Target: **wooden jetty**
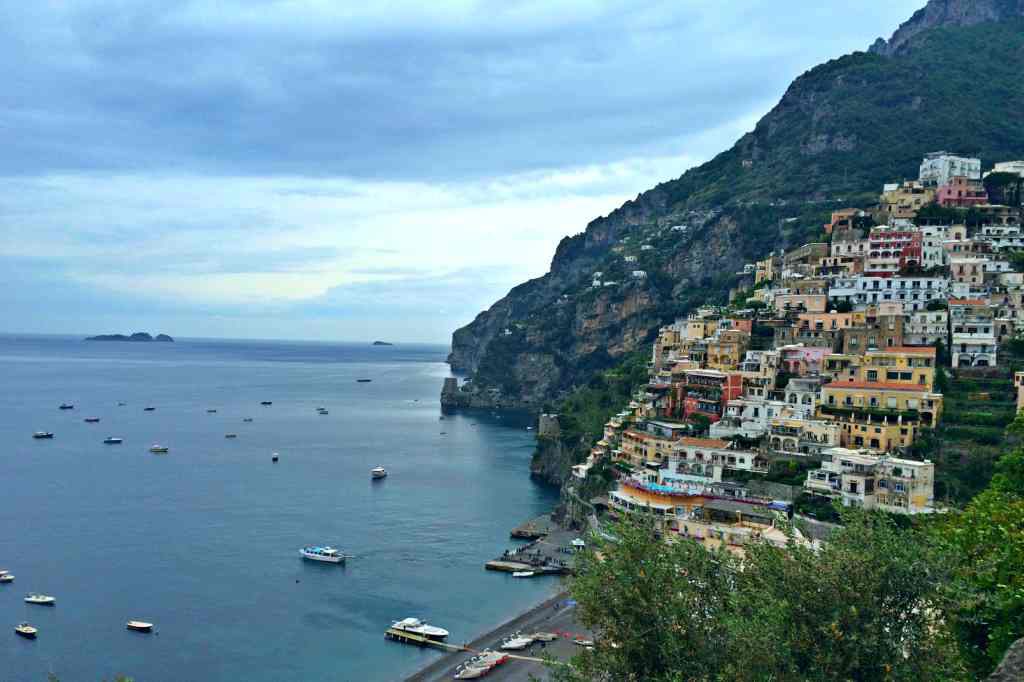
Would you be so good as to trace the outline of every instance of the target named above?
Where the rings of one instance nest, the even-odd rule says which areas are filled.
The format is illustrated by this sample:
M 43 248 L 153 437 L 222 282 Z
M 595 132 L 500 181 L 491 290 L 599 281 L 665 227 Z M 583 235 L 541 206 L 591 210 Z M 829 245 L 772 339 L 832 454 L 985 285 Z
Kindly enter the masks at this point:
M 385 633 L 385 638 L 394 641 L 422 646 L 429 646 L 441 649 L 447 651 L 469 651 L 464 646 L 449 644 L 445 642 L 433 639 L 417 634 L 392 628 L 388 628 Z

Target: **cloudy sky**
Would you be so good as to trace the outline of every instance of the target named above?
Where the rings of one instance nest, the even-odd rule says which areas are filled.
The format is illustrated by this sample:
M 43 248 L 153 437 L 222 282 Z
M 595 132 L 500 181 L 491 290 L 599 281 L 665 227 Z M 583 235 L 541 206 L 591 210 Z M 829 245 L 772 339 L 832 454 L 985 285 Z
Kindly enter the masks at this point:
M 518 283 L 545 273 L 557 241 L 642 191 L 725 149 L 775 103 L 791 80 L 820 61 L 867 46 L 908 17 L 924 0 L 853 3 L 763 0 L 612 1 L 350 2 L 343 0 L 75 0 L 0 0 L 0 62 L 5 66 L 0 101 L 0 281 L 4 303 L 0 332 L 89 333 L 143 329 L 185 336 L 367 340 L 375 338 L 447 342 L 451 332 Z

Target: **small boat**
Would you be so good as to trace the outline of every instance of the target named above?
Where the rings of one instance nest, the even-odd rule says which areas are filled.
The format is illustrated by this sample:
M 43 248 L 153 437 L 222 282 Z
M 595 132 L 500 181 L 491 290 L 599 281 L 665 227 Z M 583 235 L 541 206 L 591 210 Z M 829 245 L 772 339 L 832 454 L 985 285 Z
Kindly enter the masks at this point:
M 140 632 L 152 632 L 154 625 L 148 622 L 133 620 L 129 620 L 126 625 L 127 629 Z
M 454 679 L 477 679 L 485 676 L 490 673 L 493 669 L 509 660 L 508 655 L 501 652 L 497 652 L 489 650 L 485 650 L 480 654 L 470 659 L 456 669 Z
M 74 409 L 74 405 L 70 403 L 62 403 L 59 407 L 60 410 L 69 410 Z
M 144 408 L 144 411 L 150 412 L 155 411 L 155 407 L 149 406 L 148 406 Z
M 55 606 L 55 598 L 52 596 L 34 593 L 29 593 L 24 599 L 25 603 L 40 605 L 51 606 Z
M 529 637 L 517 633 L 506 639 L 501 645 L 500 648 L 507 651 L 519 651 L 525 649 L 533 643 L 533 639 Z
M 444 640 L 449 636 L 450 632 L 442 628 L 430 625 L 416 618 L 406 618 L 392 624 L 392 629 L 419 635 L 434 640 Z
M 272 462 L 276 462 L 275 463 L 279 461 L 279 455 L 276 453 L 275 452 L 272 456 Z
M 371 469 L 371 478 L 376 480 L 377 479 L 382 479 L 388 476 L 388 471 L 383 467 L 379 466 Z
M 273 404 L 272 401 L 261 401 L 261 403 L 260 404 L 264 406 L 269 406 Z
M 33 434 L 33 439 L 51 439 L 55 436 L 52 432 L 38 431 Z
M 254 420 L 251 418 L 245 418 L 244 417 L 243 422 L 249 423 L 247 422 L 251 422 Z
M 119 437 L 106 437 L 103 442 L 105 444 L 123 444 L 123 439 Z
M 0 575 L 0 583 L 10 583 L 14 581 L 15 577 L 14 575 L 7 572 L 3 573 L 5 574 Z
M 84 420 L 85 423 L 98 423 L 100 422 L 100 418 L 98 417 L 86 417 Z
M 123 401 L 120 401 L 116 404 L 119 406 L 126 406 L 127 404 L 127 403 Z
M 519 578 L 526 578 L 533 577 L 536 573 L 533 571 L 516 571 L 512 573 L 512 577 Z
M 15 627 L 15 632 L 21 636 L 30 639 L 35 639 L 39 630 L 24 621 Z
M 214 409 L 210 408 L 212 409 L 207 409 L 207 413 L 217 413 L 217 409 Z
M 573 640 L 576 645 L 586 648 L 594 648 L 595 644 L 593 640 L 591 640 L 580 638 Z
M 237 438 L 237 434 L 233 433 L 229 433 L 225 434 L 225 439 L 233 439 Z
M 318 409 L 318 414 L 322 416 L 329 415 L 329 411 L 325 409 Z
M 368 383 L 372 381 L 372 379 L 366 378 L 361 378 L 356 380 L 358 384 L 359 383 Z
M 154 444 L 149 448 L 149 452 L 156 454 L 164 454 L 169 452 L 169 448 L 166 446 L 162 446 L 158 444 Z
M 551 642 L 556 640 L 560 637 L 556 634 L 551 632 L 537 632 L 530 635 L 530 637 L 536 641 L 547 642 Z
M 330 563 L 344 563 L 346 558 L 338 549 L 327 546 L 308 546 L 299 550 L 300 555 L 307 560 L 327 562 Z

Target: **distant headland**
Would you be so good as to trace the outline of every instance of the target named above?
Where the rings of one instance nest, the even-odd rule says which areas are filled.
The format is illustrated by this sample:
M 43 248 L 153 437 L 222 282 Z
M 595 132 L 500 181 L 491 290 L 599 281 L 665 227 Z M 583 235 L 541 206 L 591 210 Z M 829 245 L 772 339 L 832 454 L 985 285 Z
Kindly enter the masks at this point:
M 116 334 L 106 334 L 87 337 L 85 341 L 115 341 L 138 342 L 174 342 L 173 338 L 165 334 L 159 334 L 154 337 L 148 333 L 142 332 L 137 332 L 130 335 Z
M 391 346 L 395 345 L 393 343 L 377 340 L 372 343 L 373 346 Z

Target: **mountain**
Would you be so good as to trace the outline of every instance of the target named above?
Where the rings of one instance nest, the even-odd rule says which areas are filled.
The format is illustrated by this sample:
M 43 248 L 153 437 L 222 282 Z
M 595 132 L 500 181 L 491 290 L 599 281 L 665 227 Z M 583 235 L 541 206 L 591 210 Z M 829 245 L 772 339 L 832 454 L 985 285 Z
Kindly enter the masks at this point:
M 136 342 L 174 342 L 173 338 L 165 334 L 159 334 L 155 337 L 145 332 L 137 332 L 130 335 L 118 334 L 108 334 L 86 337 L 85 341 L 113 341 Z
M 774 249 L 795 247 L 819 237 L 832 209 L 875 203 L 883 183 L 915 177 L 924 154 L 943 149 L 981 157 L 986 163 L 1024 157 L 1024 91 L 1019 70 L 1024 61 L 1024 0 L 933 0 L 896 31 L 891 40 L 818 66 L 795 79 L 776 106 L 730 149 L 677 178 L 646 191 L 607 216 L 592 221 L 583 233 L 561 240 L 547 274 L 518 286 L 454 335 L 449 361 L 453 369 L 470 374 L 470 381 L 447 402 L 459 405 L 537 408 L 579 386 L 632 351 L 646 348 L 659 326 L 705 302 L 724 302 L 742 267 Z

